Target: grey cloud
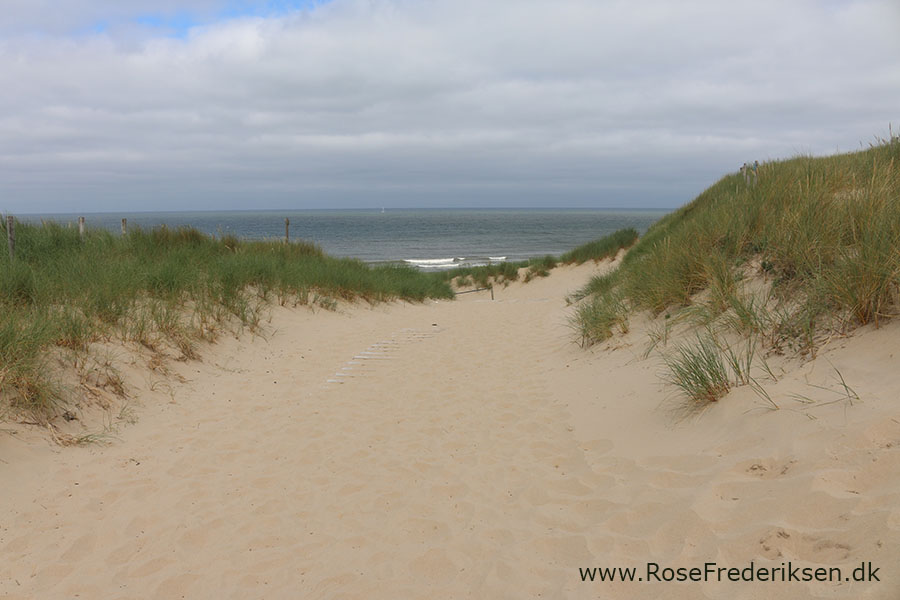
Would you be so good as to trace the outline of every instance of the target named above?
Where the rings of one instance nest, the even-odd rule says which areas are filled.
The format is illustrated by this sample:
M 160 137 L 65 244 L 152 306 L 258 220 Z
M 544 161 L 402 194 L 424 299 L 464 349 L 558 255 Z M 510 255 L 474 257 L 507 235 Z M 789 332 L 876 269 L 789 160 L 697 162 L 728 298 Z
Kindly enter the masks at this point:
M 896 98 L 900 97 L 896 9 L 891 2 L 757 2 L 751 5 L 714 2 L 602 2 L 583 0 L 477 2 L 473 0 L 337 0 L 314 10 L 273 18 L 243 18 L 195 28 L 185 40 L 136 35 L 129 44 L 112 35 L 35 37 L 8 16 L 0 21 L 0 87 L 11 92 L 0 96 L 0 210 L 25 211 L 140 209 L 395 205 L 609 205 L 675 206 L 745 160 L 852 149 L 897 122 Z M 143 4 L 82 2 L 83 15 L 128 14 Z M 161 7 L 213 10 L 212 2 L 173 2 Z M 40 23 L 25 3 L 14 3 L 26 24 Z M 62 13 L 60 23 L 78 20 Z
M 53 34 L 77 32 L 103 22 L 113 26 L 145 15 L 170 16 L 187 13 L 202 17 L 211 17 L 225 3 L 219 0 L 74 0 L 61 2 L 57 0 L 4 0 L 2 13 L 0 13 L 0 34 Z

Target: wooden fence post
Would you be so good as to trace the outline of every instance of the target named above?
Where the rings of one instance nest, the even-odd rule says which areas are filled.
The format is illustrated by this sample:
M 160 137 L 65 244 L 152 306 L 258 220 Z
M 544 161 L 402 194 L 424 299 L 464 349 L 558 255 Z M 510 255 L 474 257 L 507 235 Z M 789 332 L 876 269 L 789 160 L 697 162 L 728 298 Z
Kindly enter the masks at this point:
M 289 218 L 285 217 L 285 243 L 289 245 L 289 227 L 290 223 Z
M 7 224 L 8 242 L 10 258 L 11 261 L 14 260 L 15 254 L 15 232 L 14 217 L 10 215 L 7 215 Z
M 79 233 L 81 240 L 84 241 L 85 229 L 85 217 L 81 216 L 78 219 Z
M 127 231 L 127 219 L 122 217 L 121 222 L 121 233 L 123 237 L 126 235 Z

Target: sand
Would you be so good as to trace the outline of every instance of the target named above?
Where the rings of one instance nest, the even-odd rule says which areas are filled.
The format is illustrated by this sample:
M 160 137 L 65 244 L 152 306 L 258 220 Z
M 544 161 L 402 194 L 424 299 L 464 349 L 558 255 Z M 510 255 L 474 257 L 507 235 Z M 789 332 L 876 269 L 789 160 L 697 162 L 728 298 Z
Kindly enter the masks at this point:
M 136 421 L 107 443 L 62 449 L 35 432 L 0 433 L 0 598 L 199 598 L 900 598 L 900 322 L 830 341 L 814 361 L 788 361 L 779 366 L 779 380 L 764 383 L 779 411 L 743 386 L 701 414 L 680 418 L 676 391 L 660 379 L 661 361 L 645 357 L 647 320 L 635 319 L 628 334 L 586 350 L 575 344 L 564 297 L 606 265 L 556 268 L 551 277 L 502 289 L 460 296 L 456 301 L 343 306 L 338 312 L 274 309 L 264 337 L 227 338 L 203 350 L 204 360 L 170 365 L 185 381 L 137 369 L 129 377 Z M 632 567 L 645 579 L 649 562 L 667 568 L 777 566 L 789 562 L 800 568 L 840 567 L 845 577 L 864 562 L 877 569 L 878 582 L 583 582 L 580 568 Z M 837 381 L 838 370 L 859 398 L 849 398 Z

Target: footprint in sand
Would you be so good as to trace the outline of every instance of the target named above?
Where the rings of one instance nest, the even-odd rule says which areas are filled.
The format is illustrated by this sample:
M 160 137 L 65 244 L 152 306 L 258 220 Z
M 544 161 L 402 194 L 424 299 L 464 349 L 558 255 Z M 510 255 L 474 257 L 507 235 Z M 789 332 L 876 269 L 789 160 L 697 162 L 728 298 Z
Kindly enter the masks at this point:
M 852 549 L 849 545 L 820 536 L 802 533 L 795 530 L 790 530 L 783 528 L 774 528 L 762 536 L 758 542 L 762 555 L 771 560 L 793 559 L 824 564 L 837 564 L 850 558 Z
M 787 475 L 797 461 L 795 459 L 785 460 L 780 460 L 773 458 L 762 458 L 743 462 L 736 464 L 732 472 L 748 475 L 762 479 L 771 479 Z

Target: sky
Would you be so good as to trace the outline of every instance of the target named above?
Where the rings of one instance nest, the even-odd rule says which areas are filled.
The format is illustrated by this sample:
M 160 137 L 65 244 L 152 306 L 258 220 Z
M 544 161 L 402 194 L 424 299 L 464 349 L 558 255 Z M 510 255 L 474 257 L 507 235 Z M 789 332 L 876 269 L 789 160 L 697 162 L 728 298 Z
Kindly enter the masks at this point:
M 675 208 L 744 163 L 857 150 L 900 130 L 900 3 L 896 0 L 755 0 L 751 2 L 640 0 L 3 0 L 0 29 L 0 213 L 399 207 L 592 207 Z

